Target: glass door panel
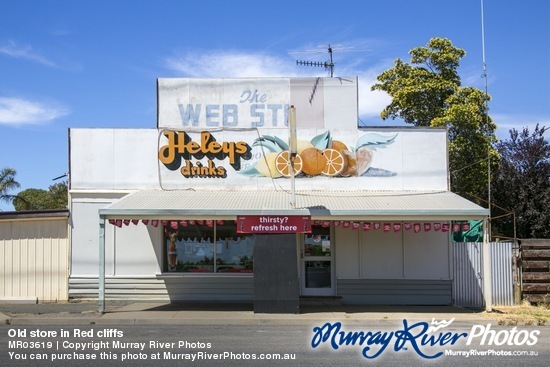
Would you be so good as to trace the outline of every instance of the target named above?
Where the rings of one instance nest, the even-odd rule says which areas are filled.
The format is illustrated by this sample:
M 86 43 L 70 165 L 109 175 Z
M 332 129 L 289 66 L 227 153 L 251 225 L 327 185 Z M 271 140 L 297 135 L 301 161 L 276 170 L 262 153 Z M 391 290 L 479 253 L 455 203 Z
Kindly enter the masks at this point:
M 302 257 L 302 294 L 312 296 L 334 295 L 333 276 L 333 246 L 329 227 L 313 227 L 311 234 L 305 234 L 304 239 Z

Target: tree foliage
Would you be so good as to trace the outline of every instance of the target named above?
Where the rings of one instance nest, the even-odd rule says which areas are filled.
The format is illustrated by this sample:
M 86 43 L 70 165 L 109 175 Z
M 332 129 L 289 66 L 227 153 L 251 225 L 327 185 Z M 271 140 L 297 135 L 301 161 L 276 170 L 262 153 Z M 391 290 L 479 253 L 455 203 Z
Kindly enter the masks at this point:
M 497 158 L 498 154 L 491 144 L 496 142 L 495 131 L 496 127 L 488 116 L 487 103 L 490 98 L 487 94 L 478 89 L 470 87 L 462 87 L 458 69 L 461 58 L 465 56 L 465 51 L 454 46 L 450 40 L 441 38 L 432 38 L 426 47 L 419 47 L 410 51 L 411 59 L 409 64 L 399 59 L 395 60 L 393 67 L 385 71 L 377 77 L 378 82 L 371 89 L 385 91 L 392 97 L 392 101 L 381 113 L 382 119 L 399 118 L 410 124 L 417 126 L 446 127 L 449 133 L 449 163 L 451 174 L 451 190 L 474 199 L 487 196 L 488 169 L 489 157 Z M 498 159 L 491 159 L 492 168 L 496 170 Z
M 526 127 L 520 132 L 514 129 L 510 130 L 510 138 L 496 144 L 501 160 L 499 169 L 495 172 L 493 185 L 494 189 L 494 200 L 496 204 L 515 213 L 518 238 L 550 238 L 550 218 L 549 214 L 550 192 L 550 143 L 543 138 L 547 127 L 540 128 L 538 124 L 531 135 Z M 502 236 L 513 237 L 513 216 L 508 216 L 493 222 L 493 230 Z
M 67 182 L 62 182 L 50 186 L 48 190 L 30 188 L 19 193 L 13 201 L 13 204 L 16 211 L 29 210 L 62 209 L 66 209 L 68 200 L 67 191 Z
M 16 196 L 8 193 L 11 191 L 17 189 L 21 186 L 15 179 L 16 171 L 12 168 L 3 168 L 0 172 L 0 200 L 10 203 Z

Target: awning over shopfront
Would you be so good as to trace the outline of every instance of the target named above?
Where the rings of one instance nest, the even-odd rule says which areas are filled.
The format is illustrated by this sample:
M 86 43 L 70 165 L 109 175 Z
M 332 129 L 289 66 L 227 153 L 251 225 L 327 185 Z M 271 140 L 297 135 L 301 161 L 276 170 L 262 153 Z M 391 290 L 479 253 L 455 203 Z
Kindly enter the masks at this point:
M 321 220 L 390 220 L 394 221 L 423 220 L 451 220 L 484 219 L 488 216 L 488 210 L 477 205 L 451 192 L 444 191 L 296 191 L 296 209 L 290 208 L 291 193 L 284 191 L 224 191 L 180 190 L 169 191 L 157 190 L 142 190 L 130 194 L 98 212 L 104 219 L 164 219 L 193 218 L 218 219 L 235 219 L 235 215 L 308 215 Z

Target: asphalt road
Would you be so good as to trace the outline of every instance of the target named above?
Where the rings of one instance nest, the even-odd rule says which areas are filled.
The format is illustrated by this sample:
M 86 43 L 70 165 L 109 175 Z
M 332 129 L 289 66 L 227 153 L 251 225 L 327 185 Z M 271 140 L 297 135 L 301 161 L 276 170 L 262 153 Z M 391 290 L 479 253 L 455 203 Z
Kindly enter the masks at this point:
M 501 346 L 487 345 L 489 338 L 481 345 L 481 334 L 468 346 L 466 337 L 459 337 L 453 346 L 447 339 L 446 345 L 431 347 L 421 346 L 419 339 L 406 341 L 397 352 L 393 349 L 397 346 L 395 332 L 405 329 L 404 325 L 381 326 L 374 323 L 369 325 L 343 325 L 343 331 L 363 331 L 375 334 L 369 342 L 380 341 L 383 336 L 394 332 L 393 339 L 378 357 L 369 360 L 361 355 L 367 341 L 362 345 L 342 345 L 336 351 L 326 342 L 313 349 L 310 345 L 315 338 L 313 327 L 322 325 L 303 326 L 263 325 L 234 326 L 230 325 L 203 325 L 199 326 L 177 325 L 123 325 L 56 326 L 0 325 L 0 366 L 10 366 L 191 366 L 362 366 L 366 365 L 387 366 L 522 366 L 548 366 L 550 362 L 550 331 L 549 327 L 521 326 L 512 334 L 513 327 L 491 325 Z M 420 345 L 419 351 L 429 356 L 446 350 L 459 351 L 475 351 L 494 355 L 456 356 L 443 355 L 433 359 L 423 359 L 414 348 L 413 344 Z M 472 325 L 455 323 L 443 330 L 451 336 L 463 333 L 472 334 Z M 525 341 L 523 346 L 508 345 L 504 340 L 511 334 L 519 342 Z M 537 356 L 504 356 L 504 354 L 525 351 Z M 372 344 L 371 352 L 379 350 L 380 346 Z M 527 343 L 536 339 L 536 343 L 530 347 Z M 168 357 L 192 358 L 196 359 L 172 359 Z M 67 336 L 59 336 L 63 332 Z M 89 359 L 74 359 L 78 357 Z

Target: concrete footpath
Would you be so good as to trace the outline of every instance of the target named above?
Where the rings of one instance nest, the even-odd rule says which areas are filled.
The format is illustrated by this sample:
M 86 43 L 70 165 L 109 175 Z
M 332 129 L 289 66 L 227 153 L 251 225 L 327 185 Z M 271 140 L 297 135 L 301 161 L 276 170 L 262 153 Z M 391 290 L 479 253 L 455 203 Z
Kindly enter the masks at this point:
M 496 321 L 497 314 L 450 306 L 361 306 L 321 304 L 300 306 L 300 314 L 276 314 L 254 313 L 252 304 L 217 303 L 183 303 L 107 301 L 105 314 L 99 314 L 97 301 L 81 301 L 76 302 L 28 304 L 0 304 L 0 320 L 6 324 L 21 325 L 79 325 L 102 324 L 131 325 L 143 324 L 224 325 L 247 325 L 258 324 L 289 325 L 307 325 L 321 321 L 339 321 L 343 323 L 384 323 L 406 319 L 424 321 L 453 319 L 465 323 L 476 323 Z

